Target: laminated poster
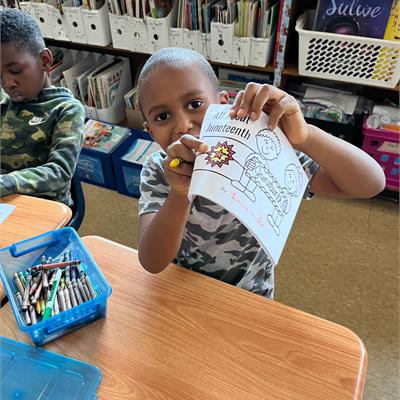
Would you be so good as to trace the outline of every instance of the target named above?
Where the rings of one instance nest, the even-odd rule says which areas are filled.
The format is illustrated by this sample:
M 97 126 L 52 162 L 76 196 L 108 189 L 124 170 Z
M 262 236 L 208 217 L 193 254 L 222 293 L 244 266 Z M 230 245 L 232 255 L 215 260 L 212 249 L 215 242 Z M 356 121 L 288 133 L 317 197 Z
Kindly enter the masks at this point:
M 275 264 L 277 264 L 287 239 L 308 182 L 308 178 L 300 164 L 292 147 L 283 132 L 278 128 L 271 130 L 267 128 L 268 117 L 264 112 L 256 122 L 251 121 L 249 117 L 232 119 L 228 116 L 232 105 L 212 105 L 208 108 L 199 137 L 208 144 L 208 152 L 196 157 L 189 193 L 190 201 L 197 195 L 204 197 L 220 205 L 242 222 L 253 234 Z

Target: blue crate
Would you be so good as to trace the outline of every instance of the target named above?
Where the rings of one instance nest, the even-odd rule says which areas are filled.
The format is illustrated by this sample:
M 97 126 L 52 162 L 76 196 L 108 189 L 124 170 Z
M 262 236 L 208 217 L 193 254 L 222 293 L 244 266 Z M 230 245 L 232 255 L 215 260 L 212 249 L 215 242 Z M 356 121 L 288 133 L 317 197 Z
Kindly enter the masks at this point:
M 83 147 L 77 165 L 77 173 L 82 181 L 87 182 L 102 187 L 114 190 L 116 189 L 116 182 L 113 165 L 112 156 L 117 150 L 123 146 L 125 142 L 131 138 L 132 134 L 119 143 L 113 151 L 109 153 L 105 153 L 92 148 Z
M 133 134 L 126 143 L 117 150 L 113 155 L 113 161 L 115 173 L 117 189 L 118 192 L 132 197 L 139 198 L 140 196 L 140 177 L 142 165 L 133 163 L 122 159 L 126 152 L 128 152 L 134 144 L 137 139 L 143 139 L 153 141 L 149 134 L 143 131 L 134 130 Z
M 0 250 L 0 276 L 10 302 L 15 317 L 20 330 L 27 333 L 35 345 L 42 345 L 68 333 L 106 315 L 107 299 L 111 294 L 111 288 L 97 265 L 76 232 L 73 228 L 64 228 L 49 232 L 39 236 L 22 241 Z M 32 266 L 41 263 L 40 258 L 42 254 L 55 259 L 65 251 L 71 250 L 75 259 L 81 260 L 81 265 L 90 278 L 97 296 L 77 306 L 53 316 L 46 320 L 33 325 L 27 325 L 15 295 L 17 289 L 13 277 L 14 272 L 25 271 Z

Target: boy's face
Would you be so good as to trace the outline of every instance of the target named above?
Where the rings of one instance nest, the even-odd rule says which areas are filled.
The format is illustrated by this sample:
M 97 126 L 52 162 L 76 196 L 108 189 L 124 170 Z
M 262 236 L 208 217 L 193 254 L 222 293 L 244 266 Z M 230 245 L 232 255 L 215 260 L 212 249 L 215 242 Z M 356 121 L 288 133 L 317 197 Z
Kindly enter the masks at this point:
M 46 86 L 47 80 L 47 72 L 50 68 L 52 61 L 51 52 L 47 49 L 42 50 L 37 57 L 26 51 L 17 49 L 13 43 L 3 43 L 1 46 L 1 86 L 14 102 L 28 102 L 36 98 L 39 92 Z
M 184 66 L 180 67 L 172 67 L 166 66 L 158 67 L 147 76 L 143 84 L 141 106 L 146 121 L 145 126 L 155 141 L 166 151 L 169 145 L 178 140 L 184 134 L 188 133 L 198 138 L 206 110 L 209 105 L 215 103 L 228 104 L 229 98 L 225 92 L 217 93 L 209 79 L 197 66 Z

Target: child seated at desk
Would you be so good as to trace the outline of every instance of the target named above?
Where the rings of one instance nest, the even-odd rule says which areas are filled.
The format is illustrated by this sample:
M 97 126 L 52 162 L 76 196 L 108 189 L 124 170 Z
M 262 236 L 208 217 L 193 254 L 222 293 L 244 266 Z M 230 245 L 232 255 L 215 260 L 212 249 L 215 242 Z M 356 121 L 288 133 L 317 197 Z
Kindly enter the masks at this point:
M 255 239 L 244 225 L 221 207 L 204 198 L 196 197 L 192 205 L 188 199 L 188 191 L 196 152 L 204 153 L 208 146 L 198 139 L 204 116 L 209 104 L 215 103 L 228 104 L 228 93 L 219 91 L 217 77 L 207 60 L 195 52 L 185 49 L 169 48 L 160 50 L 152 55 L 142 69 L 139 79 L 139 102 L 145 121 L 145 127 L 163 150 L 149 157 L 143 167 L 141 179 L 141 196 L 139 204 L 139 258 L 143 267 L 154 274 L 162 271 L 172 262 L 272 299 L 274 289 L 274 265 Z M 244 91 L 238 93 L 229 116 L 242 118 L 248 115 L 255 121 L 263 110 L 269 115 L 270 129 L 274 129 L 278 123 L 296 151 L 300 162 L 311 180 L 304 197 L 314 193 L 339 197 L 365 198 L 373 196 L 383 190 L 385 181 L 382 169 L 370 156 L 352 145 L 328 134 L 316 127 L 306 123 L 296 100 L 280 89 L 269 85 L 249 83 Z M 176 157 L 184 161 L 177 167 L 169 165 Z
M 73 176 L 83 141 L 84 117 L 84 108 L 68 89 L 52 86 L 48 75 L 52 62 L 52 53 L 45 46 L 42 34 L 34 20 L 27 14 L 16 9 L 6 8 L 0 11 L 1 34 L 1 88 L 0 92 L 1 122 L 0 148 L 1 156 L 0 197 L 12 194 L 26 194 L 55 200 L 71 206 L 72 202 L 70 191 L 71 180 Z

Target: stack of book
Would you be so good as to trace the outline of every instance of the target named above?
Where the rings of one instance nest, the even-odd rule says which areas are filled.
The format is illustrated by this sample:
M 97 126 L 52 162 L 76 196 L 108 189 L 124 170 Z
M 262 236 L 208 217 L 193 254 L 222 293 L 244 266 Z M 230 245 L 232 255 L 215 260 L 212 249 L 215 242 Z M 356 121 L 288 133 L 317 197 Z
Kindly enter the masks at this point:
M 130 129 L 111 124 L 90 119 L 85 123 L 84 134 L 84 148 L 90 148 L 105 153 L 112 153 L 131 133 Z

